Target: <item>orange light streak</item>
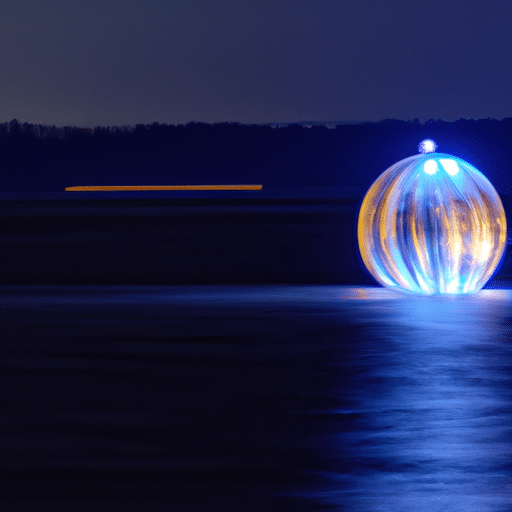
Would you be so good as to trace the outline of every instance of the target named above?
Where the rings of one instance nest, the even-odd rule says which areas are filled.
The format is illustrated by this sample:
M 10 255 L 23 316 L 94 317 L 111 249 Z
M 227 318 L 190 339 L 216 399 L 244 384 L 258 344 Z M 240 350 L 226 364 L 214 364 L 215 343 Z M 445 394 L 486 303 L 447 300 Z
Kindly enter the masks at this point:
M 122 185 L 120 186 L 80 186 L 66 187 L 64 191 L 79 192 L 85 192 L 89 191 L 93 192 L 104 191 L 166 191 L 200 190 L 211 190 L 215 191 L 236 190 L 261 190 L 263 185 L 181 185 L 159 186 L 130 186 Z

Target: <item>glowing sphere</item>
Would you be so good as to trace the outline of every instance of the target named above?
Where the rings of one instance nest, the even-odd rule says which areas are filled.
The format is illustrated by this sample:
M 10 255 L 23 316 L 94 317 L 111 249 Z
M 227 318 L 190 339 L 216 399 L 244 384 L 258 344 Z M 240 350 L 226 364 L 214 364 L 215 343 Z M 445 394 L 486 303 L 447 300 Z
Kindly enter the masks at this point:
M 478 292 L 490 278 L 500 261 L 506 244 L 506 217 L 500 198 L 491 183 L 475 168 L 463 160 L 446 154 L 426 152 L 405 159 L 388 168 L 372 185 L 365 196 L 359 214 L 357 232 L 359 246 L 363 262 L 375 279 L 385 286 L 403 291 L 425 294 L 457 294 Z

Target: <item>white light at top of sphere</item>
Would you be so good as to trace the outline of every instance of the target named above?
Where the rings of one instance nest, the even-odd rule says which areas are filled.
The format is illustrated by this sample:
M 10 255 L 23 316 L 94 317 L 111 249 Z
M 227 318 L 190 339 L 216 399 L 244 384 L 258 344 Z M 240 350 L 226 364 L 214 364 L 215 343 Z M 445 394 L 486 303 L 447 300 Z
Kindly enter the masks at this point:
M 459 172 L 459 168 L 457 162 L 451 159 L 441 159 L 439 160 L 442 166 L 449 175 L 453 176 L 455 175 Z
M 428 174 L 432 175 L 436 173 L 438 169 L 438 165 L 436 161 L 433 159 L 428 159 L 424 164 L 424 171 Z
M 437 147 L 436 143 L 433 140 L 429 139 L 424 139 L 426 140 L 421 141 L 418 147 L 419 152 L 424 154 L 429 153 L 435 152 L 435 151 Z

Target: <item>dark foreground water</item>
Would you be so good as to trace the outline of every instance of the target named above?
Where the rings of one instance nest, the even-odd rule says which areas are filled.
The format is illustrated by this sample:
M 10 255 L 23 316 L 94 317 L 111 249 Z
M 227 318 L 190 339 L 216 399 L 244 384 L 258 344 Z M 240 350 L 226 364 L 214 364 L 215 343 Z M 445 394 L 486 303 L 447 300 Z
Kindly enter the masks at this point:
M 198 287 L 4 287 L 0 289 L 1 340 L 0 409 L 0 510 L 83 511 L 304 511 L 330 509 L 342 511 L 512 511 L 512 291 L 487 289 L 474 296 L 437 298 L 405 296 L 381 289 L 336 286 Z

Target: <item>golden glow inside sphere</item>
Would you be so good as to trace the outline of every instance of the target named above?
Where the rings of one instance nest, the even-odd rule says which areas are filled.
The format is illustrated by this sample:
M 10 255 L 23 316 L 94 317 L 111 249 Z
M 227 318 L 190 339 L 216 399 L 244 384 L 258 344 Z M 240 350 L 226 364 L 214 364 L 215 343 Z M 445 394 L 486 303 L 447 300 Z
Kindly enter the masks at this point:
M 424 294 L 461 294 L 478 292 L 490 278 L 500 261 L 506 244 L 506 217 L 499 195 L 484 175 L 469 163 L 447 154 L 426 152 L 405 159 L 388 168 L 372 185 L 365 196 L 359 213 L 357 231 L 360 252 L 366 268 L 384 286 L 403 291 Z

